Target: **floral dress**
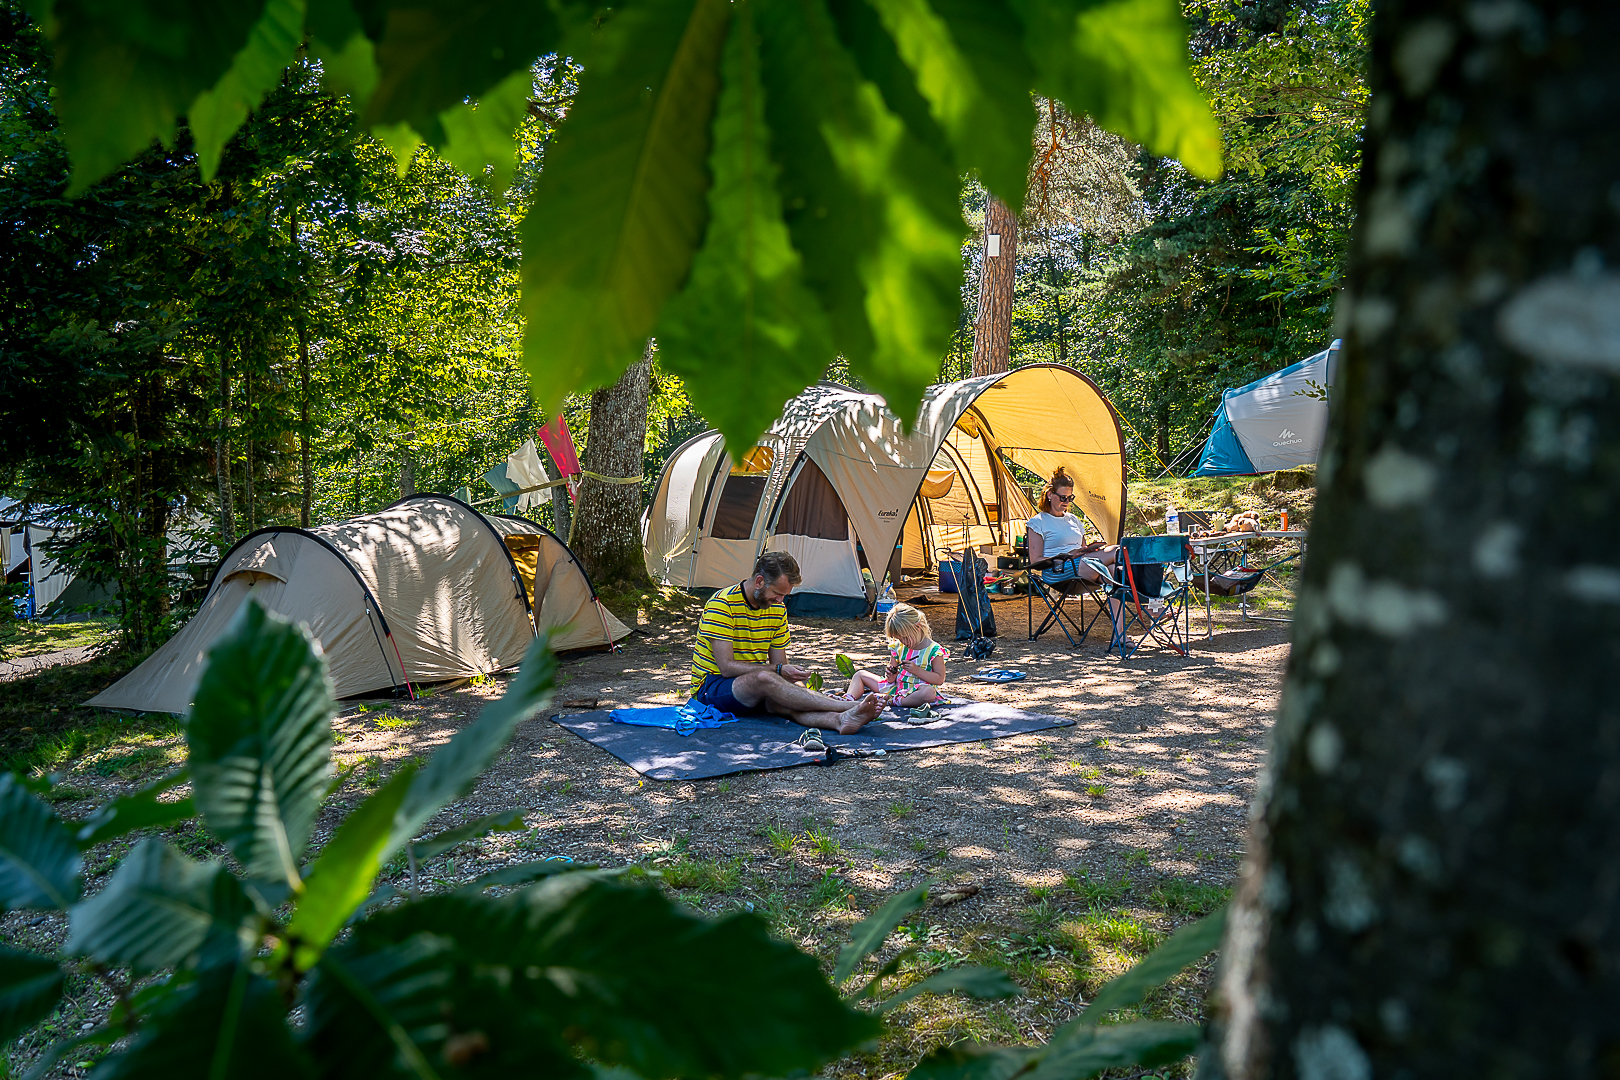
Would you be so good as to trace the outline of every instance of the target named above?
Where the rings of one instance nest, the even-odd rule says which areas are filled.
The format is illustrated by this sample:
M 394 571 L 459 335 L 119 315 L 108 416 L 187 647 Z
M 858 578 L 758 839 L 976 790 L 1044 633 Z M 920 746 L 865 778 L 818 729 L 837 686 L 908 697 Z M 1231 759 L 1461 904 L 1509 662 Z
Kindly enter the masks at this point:
M 925 668 L 930 668 L 935 657 L 946 652 L 945 648 L 938 643 L 930 640 L 926 646 L 920 649 L 909 649 L 898 642 L 890 642 L 890 654 L 893 662 L 900 665 L 913 664 Z M 928 684 L 914 674 L 901 669 L 899 673 L 899 684 L 896 691 L 896 697 L 905 697 Z

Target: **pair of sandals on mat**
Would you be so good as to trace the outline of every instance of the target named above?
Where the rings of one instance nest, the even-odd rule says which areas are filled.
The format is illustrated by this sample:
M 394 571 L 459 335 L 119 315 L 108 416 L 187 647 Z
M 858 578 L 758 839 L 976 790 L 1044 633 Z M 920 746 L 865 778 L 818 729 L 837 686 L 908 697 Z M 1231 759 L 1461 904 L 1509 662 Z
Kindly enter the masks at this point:
M 818 753 L 826 752 L 830 749 L 840 754 L 848 754 L 857 756 L 886 757 L 886 750 L 882 748 L 867 747 L 843 743 L 829 743 L 821 729 L 807 728 L 796 741 L 797 745 L 807 750 Z

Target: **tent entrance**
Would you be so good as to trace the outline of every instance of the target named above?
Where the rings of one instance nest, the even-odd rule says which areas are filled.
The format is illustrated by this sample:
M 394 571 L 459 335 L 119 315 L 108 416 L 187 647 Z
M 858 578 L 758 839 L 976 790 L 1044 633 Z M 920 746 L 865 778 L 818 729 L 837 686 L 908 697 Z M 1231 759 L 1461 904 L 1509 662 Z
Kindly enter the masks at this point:
M 977 409 L 969 408 L 953 426 L 931 462 L 909 512 L 902 535 L 902 569 L 909 571 L 935 568 L 941 550 L 971 547 L 1010 545 L 1025 529 L 1025 523 L 1034 513 L 1033 506 L 1003 460 L 989 423 Z

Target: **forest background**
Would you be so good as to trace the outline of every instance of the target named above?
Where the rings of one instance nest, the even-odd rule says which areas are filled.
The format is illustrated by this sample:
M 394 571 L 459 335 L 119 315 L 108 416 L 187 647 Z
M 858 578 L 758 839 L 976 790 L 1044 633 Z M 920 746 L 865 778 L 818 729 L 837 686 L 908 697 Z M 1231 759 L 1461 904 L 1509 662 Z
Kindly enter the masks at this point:
M 518 227 L 553 133 L 577 90 L 577 69 L 560 59 L 535 66 L 515 171 L 472 180 L 432 150 L 362 135 L 346 100 L 323 91 L 313 63 L 295 65 L 221 153 L 215 179 L 205 182 L 187 129 L 76 198 L 66 197 L 69 167 L 48 91 L 48 45 L 21 6 L 0 7 L 0 488 L 77 528 L 65 557 L 83 577 L 118 584 L 118 610 L 129 645 L 156 645 L 185 615 L 185 576 L 173 570 L 268 524 L 317 524 L 380 508 L 413 491 L 493 493 L 478 479 L 544 423 L 522 370 Z M 1126 424 L 1133 475 L 1187 468 L 1223 390 L 1325 348 L 1344 264 L 1366 96 L 1367 0 L 1188 0 L 1193 69 L 1222 128 L 1226 174 L 1210 182 L 1043 101 L 1029 194 L 1019 226 L 1011 365 L 1052 361 L 1076 366 L 1104 387 Z M 653 354 L 643 459 L 645 502 L 671 450 L 709 425 Z M 941 379 L 968 376 L 983 250 L 984 189 L 964 180 L 963 213 L 979 227 L 964 245 L 963 307 Z M 591 440 L 590 395 L 572 396 L 562 410 L 583 449 Z M 847 367 L 835 361 L 825 377 L 859 386 Z

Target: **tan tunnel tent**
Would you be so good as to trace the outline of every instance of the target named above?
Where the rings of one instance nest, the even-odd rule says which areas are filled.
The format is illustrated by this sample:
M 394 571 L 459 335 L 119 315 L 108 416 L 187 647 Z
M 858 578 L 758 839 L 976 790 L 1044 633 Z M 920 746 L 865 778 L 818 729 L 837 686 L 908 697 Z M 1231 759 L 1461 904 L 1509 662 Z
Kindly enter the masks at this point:
M 662 583 L 695 590 L 722 588 L 746 577 L 761 550 L 791 551 L 805 579 L 788 599 L 789 610 L 804 615 L 858 616 L 869 610 L 861 567 L 881 580 L 885 570 L 931 568 L 943 548 L 1012 545 L 1035 510 L 1011 468 L 1017 465 L 1044 479 L 1060 464 L 1076 479 L 1076 509 L 1110 542 L 1119 537 L 1125 502 L 1124 449 L 1115 412 L 1098 387 L 1074 368 L 1037 363 L 1014 371 L 930 387 L 909 434 L 880 397 L 833 384 L 818 384 L 790 401 L 766 434 L 736 461 L 717 431 L 706 432 L 678 447 L 667 462 L 643 524 L 648 573 Z
M 629 634 L 629 630 L 599 603 L 590 580 L 569 549 L 545 528 L 520 518 L 483 515 L 460 501 L 439 494 L 404 498 L 383 511 L 316 528 L 272 527 L 248 535 L 227 552 L 197 613 L 179 633 L 134 670 L 87 704 L 109 708 L 182 714 L 188 711 L 209 650 L 249 599 L 306 626 L 322 647 L 338 697 L 407 690 L 413 685 L 486 674 L 518 664 L 535 634 L 549 631 L 551 647 L 559 651 L 607 645 Z

